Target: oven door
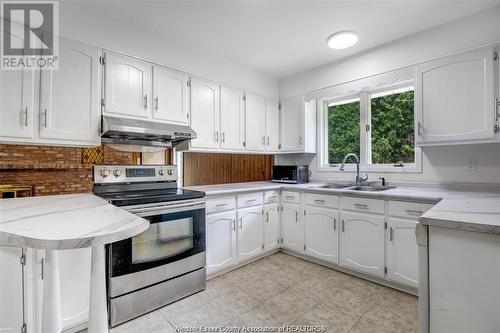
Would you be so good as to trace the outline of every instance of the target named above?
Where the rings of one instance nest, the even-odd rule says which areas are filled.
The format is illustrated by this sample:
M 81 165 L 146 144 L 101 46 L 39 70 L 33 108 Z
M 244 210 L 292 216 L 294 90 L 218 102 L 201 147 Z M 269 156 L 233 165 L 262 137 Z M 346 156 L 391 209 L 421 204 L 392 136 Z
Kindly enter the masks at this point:
M 151 226 L 143 232 L 131 238 L 110 244 L 108 250 L 109 266 L 109 276 L 112 278 L 150 269 L 183 260 L 201 253 L 205 253 L 206 248 L 205 241 L 205 204 L 203 200 L 187 201 L 124 207 L 129 212 L 149 220 Z

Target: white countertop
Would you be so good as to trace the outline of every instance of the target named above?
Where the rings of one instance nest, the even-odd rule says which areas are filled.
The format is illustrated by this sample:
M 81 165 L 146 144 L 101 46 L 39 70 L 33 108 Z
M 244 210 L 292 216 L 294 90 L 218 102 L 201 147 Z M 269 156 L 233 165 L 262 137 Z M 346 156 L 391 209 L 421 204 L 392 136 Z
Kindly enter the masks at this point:
M 0 245 L 6 245 L 44 249 L 68 249 L 88 247 L 110 243 L 131 237 L 147 229 L 149 225 L 148 221 L 110 204 L 106 201 L 92 194 L 75 194 L 6 199 L 0 200 Z
M 327 182 L 313 182 L 305 184 L 280 184 L 267 181 L 259 182 L 241 183 L 184 187 L 187 189 L 203 191 L 209 196 L 221 195 L 255 191 L 262 191 L 276 189 L 295 190 L 312 192 L 336 194 L 346 196 L 353 196 L 394 200 L 427 202 L 437 204 L 418 220 L 425 225 L 472 231 L 500 234 L 500 191 L 486 191 L 470 190 L 465 187 L 456 187 L 452 189 L 445 187 L 438 188 L 428 187 L 398 186 L 393 189 L 377 192 L 365 192 L 342 189 L 334 189 L 320 188 Z

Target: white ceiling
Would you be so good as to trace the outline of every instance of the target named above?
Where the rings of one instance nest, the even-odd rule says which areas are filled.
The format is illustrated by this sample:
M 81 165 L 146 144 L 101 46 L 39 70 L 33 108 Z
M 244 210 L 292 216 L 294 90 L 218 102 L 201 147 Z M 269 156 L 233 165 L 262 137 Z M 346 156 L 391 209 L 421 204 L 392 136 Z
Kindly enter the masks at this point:
M 158 34 L 158 40 L 173 41 L 216 55 L 226 58 L 277 78 L 282 78 L 301 71 L 350 56 L 409 35 L 441 25 L 500 5 L 500 0 L 434 1 L 413 1 L 409 0 L 389 1 L 297 1 L 293 0 L 253 1 L 229 0 L 223 1 L 200 0 L 180 1 L 100 1 L 79 2 L 79 6 L 84 6 L 86 10 L 125 22 L 145 32 Z M 350 49 L 338 51 L 329 49 L 326 44 L 326 38 L 332 33 L 341 30 L 353 30 L 358 33 L 359 43 Z

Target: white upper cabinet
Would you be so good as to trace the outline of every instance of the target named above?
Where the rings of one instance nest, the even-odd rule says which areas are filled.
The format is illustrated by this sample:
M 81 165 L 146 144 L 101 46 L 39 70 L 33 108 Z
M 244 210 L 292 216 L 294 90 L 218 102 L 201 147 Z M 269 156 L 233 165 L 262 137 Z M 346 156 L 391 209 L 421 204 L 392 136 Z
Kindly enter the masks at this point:
M 151 70 L 152 66 L 145 62 L 121 55 L 110 52 L 106 52 L 105 57 L 105 103 L 104 114 L 108 114 L 118 116 L 126 116 L 134 118 L 151 118 Z
M 191 126 L 197 134 L 197 138 L 190 141 L 191 147 L 198 148 L 218 149 L 220 142 L 220 130 L 219 126 L 220 122 L 220 88 L 218 84 L 200 79 L 191 78 L 191 112 L 190 114 Z
M 277 100 L 271 99 L 266 99 L 265 104 L 265 122 L 266 144 L 266 151 L 276 152 L 279 150 L 280 138 L 280 117 L 279 104 Z
M 40 138 L 45 139 L 81 142 L 91 145 L 98 145 L 99 139 L 100 108 L 99 97 L 100 63 L 99 65 L 100 49 L 92 46 L 61 38 L 59 52 L 59 69 L 51 71 L 41 71 L 40 102 Z
M 245 112 L 244 91 L 230 88 L 222 86 L 221 91 L 220 127 L 220 145 L 221 149 L 232 150 L 240 150 L 244 149 L 243 142 L 244 144 L 244 133 L 245 129 L 244 127 L 245 121 L 244 116 Z
M 246 115 L 245 119 L 246 145 L 246 150 L 257 151 L 264 151 L 266 142 L 265 131 L 265 107 L 266 105 L 265 98 L 251 94 L 246 94 Z
M 312 207 L 307 207 L 306 211 L 304 224 L 305 228 L 305 242 L 306 254 L 336 264 L 338 263 L 338 211 L 329 209 Z
M 152 117 L 157 120 L 186 125 L 188 124 L 189 100 L 189 76 L 185 73 L 170 70 L 166 68 L 158 66 L 153 66 L 153 106 L 152 104 L 153 112 Z
M 495 138 L 495 128 L 496 114 L 495 105 L 494 50 L 490 48 L 483 48 L 431 61 L 417 66 L 417 82 L 415 92 L 417 143 L 421 145 L 430 144 L 473 143 L 477 140 L 486 140 Z
M 303 110 L 303 101 L 300 99 L 287 99 L 281 101 L 281 151 L 300 151 L 303 147 L 303 129 L 301 126 L 301 121 Z
M 20 139 L 25 142 L 30 142 L 34 137 L 34 126 L 35 114 L 38 114 L 38 105 L 35 106 L 37 93 L 35 85 L 36 80 L 40 72 L 33 70 L 0 70 L 0 141 L 16 141 Z

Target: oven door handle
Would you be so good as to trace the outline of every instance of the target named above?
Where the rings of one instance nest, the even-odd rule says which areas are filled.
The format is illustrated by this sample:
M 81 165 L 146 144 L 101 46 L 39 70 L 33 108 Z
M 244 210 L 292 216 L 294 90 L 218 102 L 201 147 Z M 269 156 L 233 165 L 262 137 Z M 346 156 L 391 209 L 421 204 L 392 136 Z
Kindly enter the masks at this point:
M 177 204 L 156 206 L 152 207 L 132 208 L 127 210 L 129 212 L 141 217 L 143 217 L 155 215 L 172 213 L 192 210 L 201 209 L 205 208 L 205 203 L 195 202 L 188 202 L 190 203 Z

